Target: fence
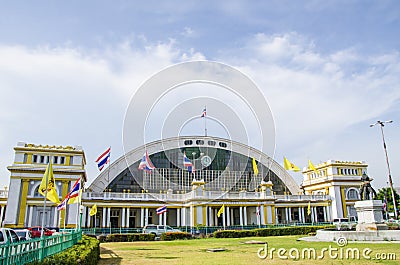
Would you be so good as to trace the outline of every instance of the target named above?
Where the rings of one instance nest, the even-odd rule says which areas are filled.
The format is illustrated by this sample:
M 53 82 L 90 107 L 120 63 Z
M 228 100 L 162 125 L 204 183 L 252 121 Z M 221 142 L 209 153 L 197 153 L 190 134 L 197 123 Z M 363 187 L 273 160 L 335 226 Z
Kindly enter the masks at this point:
M 82 237 L 82 231 L 72 231 L 70 232 L 51 236 L 43 238 L 35 239 L 13 243 L 7 243 L 0 246 L 0 265 L 19 264 L 23 264 L 36 261 L 42 261 L 45 257 L 61 252 L 77 243 Z

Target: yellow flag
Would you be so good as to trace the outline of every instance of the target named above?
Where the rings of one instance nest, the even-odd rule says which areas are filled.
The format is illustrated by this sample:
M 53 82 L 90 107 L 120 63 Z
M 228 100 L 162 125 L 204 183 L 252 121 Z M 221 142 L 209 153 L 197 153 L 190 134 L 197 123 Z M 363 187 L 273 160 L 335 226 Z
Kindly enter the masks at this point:
M 296 172 L 300 171 L 300 169 L 292 163 L 285 157 L 284 158 L 284 166 L 285 170 L 294 170 L 292 171 Z
M 310 215 L 311 213 L 311 205 L 309 200 L 307 211 L 307 214 Z
M 252 163 L 254 174 L 256 177 L 258 174 L 258 170 L 257 166 L 256 161 L 253 157 L 252 159 Z
M 308 164 L 310 169 L 311 169 L 316 173 L 318 174 L 318 172 L 313 164 L 312 164 L 311 160 L 308 160 Z
M 90 216 L 92 216 L 96 214 L 97 212 L 97 206 L 98 205 L 94 204 L 91 209 L 89 213 Z
M 46 200 L 47 199 L 58 205 L 60 202 L 56 189 L 55 182 L 55 180 L 53 172 L 52 163 L 50 162 L 47 167 L 41 183 L 38 190 L 41 195 L 46 196 Z M 47 197 L 46 194 L 46 187 L 47 189 Z M 46 185 L 46 181 L 47 179 L 47 183 Z
M 217 215 L 219 218 L 221 214 L 224 213 L 224 207 L 225 209 L 224 205 L 222 205 L 217 214 Z

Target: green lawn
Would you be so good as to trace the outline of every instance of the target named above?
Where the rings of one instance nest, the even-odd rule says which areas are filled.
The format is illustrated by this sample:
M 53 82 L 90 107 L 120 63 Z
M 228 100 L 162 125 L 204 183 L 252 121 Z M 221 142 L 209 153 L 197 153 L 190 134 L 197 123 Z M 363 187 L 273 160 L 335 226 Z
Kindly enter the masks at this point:
M 400 244 L 387 242 L 370 244 L 362 243 L 351 243 L 341 248 L 336 243 L 320 242 L 311 242 L 297 241 L 298 236 L 283 236 L 281 237 L 260 237 L 225 239 L 218 239 L 214 238 L 204 239 L 171 241 L 108 243 L 101 243 L 101 259 L 98 265 L 135 264 L 294 264 L 385 264 L 400 264 Z M 268 242 L 268 252 L 273 248 L 277 248 L 273 253 L 273 259 L 269 256 L 264 259 L 258 257 L 257 252 L 260 248 L 264 248 L 265 244 L 243 244 L 251 240 Z M 302 251 L 307 248 L 316 250 L 316 257 L 321 256 L 321 249 L 326 248 L 323 259 L 314 259 L 311 253 L 311 259 L 308 259 L 308 252 L 305 252 L 306 259 L 302 259 Z M 383 257 L 389 253 L 394 253 L 396 260 L 376 260 L 377 254 Z M 284 248 L 287 252 L 281 255 L 286 256 L 286 260 L 278 257 L 278 248 Z M 219 247 L 226 250 L 222 252 L 207 252 L 207 249 L 219 249 Z M 329 249 L 330 246 L 339 250 L 332 249 L 331 256 L 337 255 L 337 258 L 330 258 Z M 353 259 L 353 254 L 357 254 L 357 249 L 360 254 L 360 259 Z M 363 251 L 367 251 L 365 255 L 371 258 L 371 261 L 363 257 Z M 298 251 L 299 259 L 295 261 L 293 260 L 297 255 Z M 373 251 L 369 253 L 367 248 Z M 342 259 L 339 258 L 342 251 Z M 346 260 L 346 251 L 348 258 Z M 288 256 L 291 254 L 292 258 Z

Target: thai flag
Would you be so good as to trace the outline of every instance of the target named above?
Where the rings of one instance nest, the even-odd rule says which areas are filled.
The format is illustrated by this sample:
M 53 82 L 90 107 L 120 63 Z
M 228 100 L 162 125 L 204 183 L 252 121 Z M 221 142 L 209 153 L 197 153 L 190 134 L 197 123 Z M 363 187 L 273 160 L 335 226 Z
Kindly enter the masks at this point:
M 206 115 L 206 106 L 203 110 L 202 115 L 201 113 L 201 117 L 205 117 Z
M 67 194 L 66 198 L 73 198 L 79 196 L 80 186 L 81 188 L 80 180 L 82 179 L 78 179 L 74 184 L 69 193 Z
M 194 170 L 193 164 L 192 163 L 186 156 L 185 152 L 184 151 L 183 162 L 184 167 L 187 167 L 189 172 L 192 173 Z
M 158 215 L 163 213 L 166 212 L 167 212 L 167 208 L 166 205 L 163 206 L 156 209 L 156 212 Z
M 100 171 L 104 168 L 104 166 L 110 162 L 110 152 L 111 148 L 110 146 L 104 153 L 99 156 L 95 162 L 96 162 Z
M 68 201 L 69 198 L 67 197 L 58 205 L 57 206 L 57 210 L 64 210 L 66 209 L 66 205 Z
M 147 150 L 146 150 L 140 163 L 138 167 L 139 170 L 142 170 L 151 171 L 155 169 L 155 167 L 152 163 L 149 157 Z

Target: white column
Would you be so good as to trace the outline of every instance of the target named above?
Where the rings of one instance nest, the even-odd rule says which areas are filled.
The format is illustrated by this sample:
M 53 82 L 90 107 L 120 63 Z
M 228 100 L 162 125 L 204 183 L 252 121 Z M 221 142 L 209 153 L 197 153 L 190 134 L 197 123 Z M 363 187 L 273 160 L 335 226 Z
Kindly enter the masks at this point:
M 145 208 L 145 218 L 144 222 L 145 220 L 145 225 L 148 225 L 148 218 L 149 214 L 148 216 L 149 210 L 148 208 Z
M 163 215 L 164 221 L 164 225 L 167 225 L 167 212 L 165 212 L 161 215 Z
M 103 214 L 102 223 L 102 227 L 106 227 L 106 217 L 107 213 L 105 212 L 107 212 L 105 207 L 101 208 L 103 209 L 102 213 L 103 212 L 102 216 Z
M 327 215 L 326 208 L 324 205 L 323 210 L 324 218 L 324 222 L 327 222 Z
M 331 207 L 330 206 L 326 206 L 327 216 L 327 221 L 332 221 L 331 215 L 332 217 L 331 212 Z
M 230 223 L 231 225 L 235 225 L 235 219 L 233 215 L 233 209 L 230 209 L 229 214 Z
M 225 228 L 226 224 L 226 218 L 225 217 L 226 213 L 225 210 L 222 214 L 223 225 Z
M 121 227 L 124 228 L 125 226 L 125 217 L 126 219 L 125 213 L 125 209 L 123 206 L 121 209 L 122 213 L 121 220 Z
M 32 225 L 33 208 L 33 206 L 29 206 L 29 213 L 28 222 L 28 226 L 31 227 Z M 3 219 L 4 207 L 2 207 L 2 215 L 0 220 L 2 220 Z
M 316 207 L 313 207 L 314 218 L 315 222 L 318 222 L 317 213 Z
M 288 208 L 285 207 L 285 220 L 287 224 L 289 220 L 288 217 Z
M 243 208 L 241 205 L 239 208 L 240 221 L 240 225 L 243 226 Z
M 190 226 L 194 226 L 194 208 L 192 204 L 190 207 Z
M 143 227 L 144 227 L 144 222 L 145 216 L 144 209 L 142 206 L 141 210 L 140 219 L 140 226 Z
M 213 210 L 212 207 L 210 207 L 208 208 L 209 216 L 209 226 L 214 226 L 215 223 L 214 220 Z
M 243 213 L 244 221 L 244 225 L 247 226 L 248 225 L 247 218 L 247 207 L 245 207 L 247 206 L 243 207 L 244 212 Z
M 273 222 L 272 216 L 273 218 L 272 207 L 270 206 L 266 206 L 267 208 L 267 222 L 268 224 L 272 224 Z
M 181 209 L 179 208 L 177 208 L 177 217 L 176 218 L 177 222 L 177 226 L 180 227 L 181 226 L 180 223 L 181 219 L 180 214 Z
M 228 226 L 232 225 L 230 223 L 230 208 L 228 205 L 226 208 L 226 213 L 227 223 L 226 221 L 227 225 Z
M 57 207 L 54 207 L 54 212 L 53 225 L 54 227 L 58 227 L 57 218 L 58 220 L 58 216 L 59 210 L 58 212 Z
M 292 222 L 291 213 L 291 209 L 289 206 L 288 211 L 288 219 L 289 223 Z
M 81 206 L 83 207 L 82 216 L 82 224 L 81 222 L 82 227 L 86 227 L 87 210 L 87 207 Z M 61 216 L 61 213 L 60 214 Z
M 182 220 L 181 224 L 182 222 L 182 226 L 186 226 L 186 208 L 182 208 L 182 209 L 181 212 L 182 210 L 181 216 Z
M 209 218 L 210 220 L 209 211 L 209 206 L 205 206 L 205 225 L 208 226 L 209 226 L 210 221 Z
M 276 206 L 275 209 L 275 223 L 278 224 L 279 223 L 278 214 L 278 210 Z
M 263 225 L 265 224 L 264 221 L 264 206 L 262 205 L 260 205 L 260 214 L 258 218 L 259 218 L 259 225 Z M 256 210 L 257 212 L 257 207 Z
M 86 214 L 88 218 L 87 217 L 86 223 L 86 227 L 89 228 L 91 227 L 91 217 L 89 213 L 90 213 L 90 211 L 89 207 L 86 207 Z M 94 217 L 95 219 L 95 216 Z M 61 227 L 61 224 L 60 225 Z
M 128 229 L 130 226 L 130 214 L 131 208 L 126 208 L 126 223 L 125 225 Z
M 106 227 L 110 227 L 110 219 L 111 211 L 111 207 L 108 207 L 107 210 L 107 222 Z

